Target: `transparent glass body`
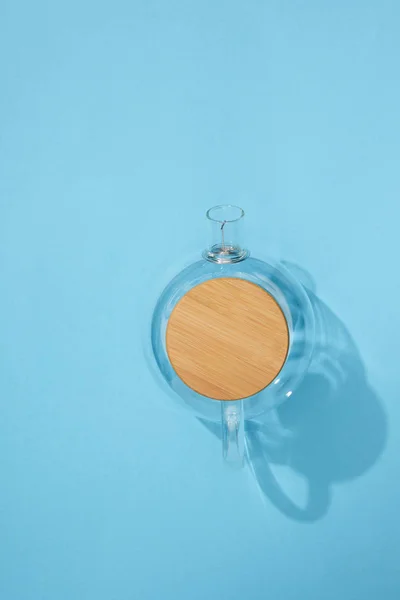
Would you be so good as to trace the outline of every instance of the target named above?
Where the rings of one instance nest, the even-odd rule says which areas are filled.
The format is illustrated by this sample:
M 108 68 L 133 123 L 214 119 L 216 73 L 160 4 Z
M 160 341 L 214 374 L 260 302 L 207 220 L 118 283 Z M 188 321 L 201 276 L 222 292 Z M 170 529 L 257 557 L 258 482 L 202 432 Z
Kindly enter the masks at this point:
M 249 256 L 248 250 L 243 247 L 240 238 L 240 224 L 244 215 L 242 208 L 221 206 L 209 210 L 207 216 L 210 222 L 211 238 L 202 258 L 177 274 L 164 289 L 157 302 L 151 319 L 151 344 L 152 356 L 158 370 L 175 395 L 177 401 L 189 408 L 197 415 L 212 421 L 222 421 L 223 456 L 228 462 L 236 466 L 243 464 L 244 442 L 244 419 L 251 419 L 285 401 L 289 401 L 306 372 L 312 357 L 314 338 L 314 319 L 312 307 L 303 286 L 278 262 L 261 260 Z M 202 396 L 190 388 L 178 377 L 169 360 L 166 344 L 166 331 L 169 318 L 178 301 L 193 287 L 207 280 L 220 277 L 235 277 L 245 279 L 258 285 L 274 297 L 284 313 L 289 328 L 289 349 L 286 360 L 280 372 L 268 387 L 256 394 L 243 400 L 233 401 L 218 401 Z

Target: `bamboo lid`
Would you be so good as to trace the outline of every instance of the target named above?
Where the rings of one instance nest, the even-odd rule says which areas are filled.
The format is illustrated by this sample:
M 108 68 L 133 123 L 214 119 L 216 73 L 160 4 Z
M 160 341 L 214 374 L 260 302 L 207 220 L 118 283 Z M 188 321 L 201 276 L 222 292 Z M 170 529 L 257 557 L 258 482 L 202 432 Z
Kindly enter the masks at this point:
M 236 400 L 248 397 L 262 390 L 272 382 L 280 371 L 286 359 L 289 345 L 289 335 L 288 326 L 284 315 L 276 300 L 267 292 L 259 286 L 246 280 L 237 278 L 218 278 L 209 280 L 194 287 L 179 301 L 172 312 L 167 326 L 166 341 L 168 356 L 175 371 L 185 384 L 200 394 L 218 400 Z

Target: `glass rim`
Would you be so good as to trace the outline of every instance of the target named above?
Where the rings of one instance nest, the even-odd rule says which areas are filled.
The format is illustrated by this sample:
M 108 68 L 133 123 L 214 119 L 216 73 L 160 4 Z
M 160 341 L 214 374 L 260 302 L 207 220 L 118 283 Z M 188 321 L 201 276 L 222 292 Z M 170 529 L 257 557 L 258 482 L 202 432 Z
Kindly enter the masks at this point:
M 207 210 L 206 215 L 207 219 L 214 222 L 219 223 L 232 223 L 238 221 L 245 216 L 244 210 L 240 207 L 236 205 L 226 204 L 217 205 L 212 207 Z M 218 219 L 211 216 L 212 211 L 218 210 L 216 209 L 236 209 L 241 213 L 236 218 L 230 219 Z

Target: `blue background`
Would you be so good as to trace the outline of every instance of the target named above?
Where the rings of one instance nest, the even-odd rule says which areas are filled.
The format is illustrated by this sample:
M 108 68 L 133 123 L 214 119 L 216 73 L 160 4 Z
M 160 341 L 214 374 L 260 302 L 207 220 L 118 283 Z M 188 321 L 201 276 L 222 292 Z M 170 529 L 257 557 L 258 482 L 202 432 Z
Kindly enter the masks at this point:
M 6 600 L 81 600 L 238 599 L 309 600 L 398 598 L 400 467 L 398 380 L 399 294 L 398 243 L 400 159 L 400 4 L 394 0 L 337 1 L 297 0 L 204 1 L 160 0 L 59 2 L 3 0 L 0 5 L 0 253 L 1 275 L 0 314 L 0 598 Z M 150 304 L 166 273 L 207 241 L 203 211 L 219 202 L 233 202 L 246 208 L 248 245 L 255 255 L 268 253 L 295 264 L 352 348 L 341 359 L 321 356 L 347 382 L 330 393 L 319 374 L 312 375 L 282 417 L 300 442 L 291 457 L 269 460 L 280 485 L 299 507 L 307 505 L 308 479 L 322 498 L 321 507 L 299 514 L 275 498 L 258 462 L 259 483 L 248 468 L 236 473 L 222 466 L 219 437 L 188 413 L 175 411 L 149 370 L 144 356 L 142 335 Z

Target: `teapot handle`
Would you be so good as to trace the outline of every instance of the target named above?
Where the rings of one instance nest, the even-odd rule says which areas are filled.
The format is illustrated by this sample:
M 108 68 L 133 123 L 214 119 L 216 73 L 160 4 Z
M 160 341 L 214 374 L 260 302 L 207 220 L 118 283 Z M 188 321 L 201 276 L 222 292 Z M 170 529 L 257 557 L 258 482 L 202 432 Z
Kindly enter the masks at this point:
M 222 444 L 223 456 L 226 463 L 235 468 L 239 468 L 243 466 L 244 460 L 245 444 L 243 399 L 236 401 L 221 401 L 221 415 L 222 437 Z

